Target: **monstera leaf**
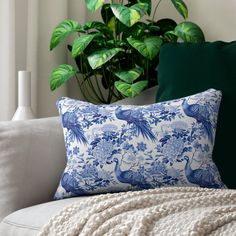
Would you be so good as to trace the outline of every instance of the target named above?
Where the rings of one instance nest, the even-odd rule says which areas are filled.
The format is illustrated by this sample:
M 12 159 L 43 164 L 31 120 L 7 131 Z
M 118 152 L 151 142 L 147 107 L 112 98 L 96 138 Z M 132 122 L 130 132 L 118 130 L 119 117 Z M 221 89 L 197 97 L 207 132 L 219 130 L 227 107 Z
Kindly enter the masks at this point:
M 65 64 L 58 66 L 52 73 L 50 77 L 50 87 L 52 91 L 59 87 L 63 84 L 68 80 L 74 76 L 78 73 L 72 66 Z
M 119 52 L 124 50 L 119 48 L 114 48 L 112 49 L 105 49 L 95 52 L 91 55 L 88 57 L 88 61 L 92 69 L 95 69 L 103 65 L 104 64 L 116 55 Z
M 191 42 L 195 43 L 204 42 L 205 40 L 204 34 L 200 28 L 199 26 L 194 23 L 190 22 L 183 22 L 179 24 L 178 24 L 175 29 L 172 33 L 180 38 L 185 42 Z
M 96 36 L 100 35 L 98 32 L 97 34 L 93 34 L 83 35 L 75 39 L 74 43 L 73 41 L 72 53 L 72 57 L 74 58 L 80 55 L 86 48 L 90 43 Z
M 118 70 L 113 72 L 117 77 L 125 82 L 132 84 L 144 71 L 145 70 L 141 67 L 138 67 L 127 71 L 123 70 Z
M 91 11 L 95 11 L 99 8 L 104 4 L 104 0 L 87 0 L 85 1 L 86 3 L 87 8 Z
M 113 13 L 116 17 L 118 19 L 124 24 L 129 27 L 130 27 L 140 20 L 142 17 L 142 16 L 146 14 L 148 10 L 148 4 L 144 3 L 139 3 L 134 5 L 133 5 L 130 7 L 125 6 L 120 4 L 111 4 L 111 8 L 113 12 Z
M 130 45 L 134 48 L 141 54 L 146 58 L 150 60 L 151 60 L 155 57 L 156 57 L 160 50 L 161 44 L 162 46 L 162 41 L 160 37 L 156 36 L 152 36 L 145 39 L 143 41 L 132 38 L 131 37 L 127 39 Z
M 188 10 L 186 5 L 183 0 L 171 0 L 171 1 L 177 10 L 183 17 L 185 20 L 188 16 Z
M 71 33 L 76 32 L 82 29 L 82 26 L 77 22 L 73 20 L 67 20 L 69 19 L 62 21 L 54 30 L 51 38 L 50 45 L 50 50 L 54 49 L 63 39 L 71 34 Z
M 133 84 L 131 84 L 121 81 L 117 81 L 115 82 L 115 86 L 118 91 L 124 95 L 128 97 L 133 97 L 139 94 L 143 89 L 147 87 L 148 83 L 147 79 L 142 81 L 140 81 Z

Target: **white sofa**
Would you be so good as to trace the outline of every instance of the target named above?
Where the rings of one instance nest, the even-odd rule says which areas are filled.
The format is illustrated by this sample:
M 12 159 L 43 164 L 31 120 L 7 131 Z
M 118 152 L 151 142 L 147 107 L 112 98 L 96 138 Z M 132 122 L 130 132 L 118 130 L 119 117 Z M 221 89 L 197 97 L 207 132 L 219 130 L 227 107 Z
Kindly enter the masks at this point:
M 29 236 L 36 235 L 40 232 L 40 228 L 47 223 L 50 218 L 65 206 L 70 203 L 86 198 L 84 197 L 79 197 L 56 201 L 52 201 L 55 192 L 61 176 L 66 164 L 66 156 L 63 135 L 59 117 L 38 119 L 25 121 L 7 122 L 0 122 L 0 171 L 1 175 L 0 184 L 0 236 Z M 126 99 L 121 102 L 123 104 L 136 104 L 136 105 L 153 103 L 155 101 L 156 87 L 146 91 L 134 99 Z

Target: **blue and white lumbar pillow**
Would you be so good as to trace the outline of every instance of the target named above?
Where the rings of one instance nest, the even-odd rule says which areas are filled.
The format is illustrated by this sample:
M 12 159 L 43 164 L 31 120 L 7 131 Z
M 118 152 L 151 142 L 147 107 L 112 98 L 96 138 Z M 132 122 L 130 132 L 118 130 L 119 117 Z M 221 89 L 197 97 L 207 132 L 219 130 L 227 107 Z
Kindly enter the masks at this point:
M 224 187 L 217 169 L 212 160 L 212 154 L 217 122 L 217 116 L 221 99 L 221 92 L 213 89 L 198 94 L 175 100 L 143 106 L 115 105 L 96 105 L 64 97 L 60 99 L 57 104 L 63 128 L 67 153 L 67 163 L 54 199 L 90 194 L 156 188 L 164 186 L 196 186 L 214 188 L 220 188 Z

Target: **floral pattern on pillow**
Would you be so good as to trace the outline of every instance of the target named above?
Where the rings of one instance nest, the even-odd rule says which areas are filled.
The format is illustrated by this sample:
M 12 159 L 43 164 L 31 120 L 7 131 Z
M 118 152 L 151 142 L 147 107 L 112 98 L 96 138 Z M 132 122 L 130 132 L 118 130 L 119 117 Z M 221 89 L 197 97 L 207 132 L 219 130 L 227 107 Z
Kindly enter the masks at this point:
M 67 165 L 62 175 L 60 183 L 55 195 L 55 199 L 76 196 L 100 193 L 156 188 L 168 186 L 197 186 L 211 188 L 224 188 L 223 184 L 216 166 L 212 160 L 212 153 L 217 122 L 217 117 L 221 99 L 221 92 L 213 89 L 187 97 L 170 101 L 143 106 L 121 105 L 96 105 L 64 97 L 60 99 L 57 104 L 61 119 L 67 153 Z

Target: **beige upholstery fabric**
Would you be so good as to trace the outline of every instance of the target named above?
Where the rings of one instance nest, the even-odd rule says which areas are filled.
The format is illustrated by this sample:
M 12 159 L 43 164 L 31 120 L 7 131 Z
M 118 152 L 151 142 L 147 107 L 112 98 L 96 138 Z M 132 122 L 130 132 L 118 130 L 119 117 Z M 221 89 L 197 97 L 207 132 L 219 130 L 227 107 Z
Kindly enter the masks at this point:
M 83 199 L 87 197 L 76 197 L 78 198 L 73 198 L 57 201 L 55 201 L 38 205 L 20 210 L 13 213 L 8 216 L 1 222 L 0 227 L 0 236 L 31 236 L 38 235 L 41 229 L 49 220 L 52 216 L 56 214 L 60 211 L 66 206 L 73 202 Z
M 1 175 L 0 182 L 0 221 L 7 215 L 16 210 L 51 200 L 55 192 L 62 172 L 66 163 L 66 158 L 64 142 L 62 130 L 59 119 L 60 118 L 56 117 L 54 118 L 38 119 L 25 121 L 7 122 L 0 122 L 0 171 Z

